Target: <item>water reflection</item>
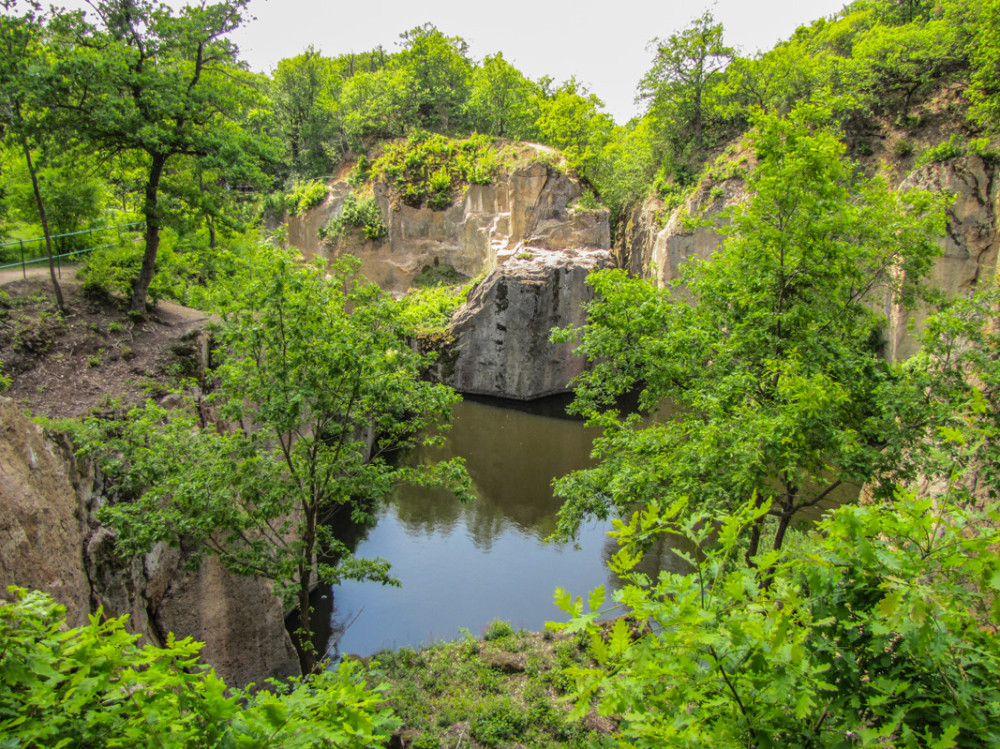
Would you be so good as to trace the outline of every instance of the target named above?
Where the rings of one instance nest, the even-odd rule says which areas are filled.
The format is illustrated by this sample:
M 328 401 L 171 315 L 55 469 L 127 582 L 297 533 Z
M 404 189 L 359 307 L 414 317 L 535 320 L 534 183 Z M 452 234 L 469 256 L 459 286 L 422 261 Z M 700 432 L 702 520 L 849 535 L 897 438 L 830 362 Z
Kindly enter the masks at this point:
M 555 531 L 555 516 L 561 502 L 552 496 L 551 485 L 553 479 L 590 465 L 589 453 L 596 431 L 586 429 L 579 421 L 552 414 L 554 405 L 561 409 L 566 401 L 559 398 L 555 403 L 547 401 L 541 406 L 548 414 L 536 413 L 487 401 L 468 400 L 457 406 L 453 427 L 444 446 L 438 449 L 422 448 L 408 456 L 411 461 L 432 461 L 460 456 L 465 458 L 478 501 L 461 506 L 446 492 L 408 489 L 397 494 L 391 501 L 401 524 L 414 533 L 433 533 L 462 522 L 477 547 L 487 551 L 497 538 L 512 528 L 541 539 Z
M 509 620 L 516 627 L 537 628 L 561 615 L 551 602 L 557 585 L 582 595 L 600 584 L 615 584 L 605 562 L 617 547 L 606 534 L 610 524 L 591 524 L 582 529 L 575 545 L 543 542 L 554 530 L 559 502 L 551 493 L 551 480 L 590 464 L 589 452 L 595 433 L 576 420 L 560 417 L 565 401 L 542 403 L 544 413 L 469 399 L 455 408 L 454 425 L 444 447 L 414 451 L 407 460 L 421 462 L 462 455 L 474 482 L 477 499 L 464 506 L 447 493 L 409 488 L 398 491 L 382 512 L 377 524 L 358 545 L 357 555 L 388 558 L 403 587 L 389 588 L 347 582 L 335 588 L 330 640 L 337 651 L 366 655 L 382 647 L 399 647 L 458 637 L 462 628 L 479 635 L 494 618 Z

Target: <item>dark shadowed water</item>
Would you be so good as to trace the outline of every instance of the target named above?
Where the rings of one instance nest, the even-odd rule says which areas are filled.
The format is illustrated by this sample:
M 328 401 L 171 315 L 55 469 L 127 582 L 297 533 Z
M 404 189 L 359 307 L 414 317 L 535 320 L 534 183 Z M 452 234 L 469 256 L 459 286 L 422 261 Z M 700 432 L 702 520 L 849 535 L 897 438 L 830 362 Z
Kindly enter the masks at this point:
M 432 453 L 425 449 L 409 456 L 410 461 L 462 455 L 476 487 L 477 500 L 464 505 L 445 493 L 410 489 L 397 493 L 356 549 L 358 557 L 383 557 L 393 564 L 392 574 L 403 583 L 398 589 L 370 583 L 345 583 L 333 589 L 330 637 L 331 653 L 367 655 L 380 649 L 413 646 L 460 637 L 463 628 L 478 636 L 493 619 L 507 620 L 517 628 L 540 629 L 546 621 L 565 619 L 552 602 L 556 586 L 584 595 L 598 585 L 615 585 L 605 561 L 617 548 L 605 534 L 611 524 L 590 524 L 581 530 L 576 544 L 545 543 L 545 538 L 554 530 L 559 501 L 552 496 L 551 480 L 588 465 L 594 431 L 564 416 L 565 399 L 550 400 L 527 406 L 467 400 L 457 406 L 446 446 Z M 664 554 L 667 565 L 680 563 L 672 555 Z

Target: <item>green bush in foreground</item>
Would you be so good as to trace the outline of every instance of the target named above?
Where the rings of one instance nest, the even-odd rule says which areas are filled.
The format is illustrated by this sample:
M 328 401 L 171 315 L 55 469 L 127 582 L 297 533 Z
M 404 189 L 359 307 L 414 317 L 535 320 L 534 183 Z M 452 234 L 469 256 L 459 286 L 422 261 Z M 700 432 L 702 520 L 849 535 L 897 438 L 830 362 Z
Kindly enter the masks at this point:
M 628 607 L 641 626 L 635 631 L 620 618 L 610 629 L 596 620 L 605 602 L 603 589 L 590 594 L 593 613 L 583 614 L 583 602 L 561 592 L 556 599 L 576 618 L 567 631 L 585 631 L 598 666 L 567 669 L 576 686 L 577 716 L 587 713 L 596 695 L 602 714 L 623 716 L 622 733 L 632 747 L 652 747 L 933 747 L 938 748 L 1000 746 L 1000 646 L 995 633 L 1000 585 L 996 512 L 967 510 L 900 492 L 894 504 L 844 507 L 826 517 L 790 551 L 770 551 L 755 558 L 756 566 L 739 565 L 741 535 L 770 504 L 758 509 L 752 501 L 727 518 L 716 515 L 686 516 L 682 500 L 671 506 L 651 504 L 626 523 L 615 521 L 620 549 L 610 566 L 628 581 L 614 596 L 615 605 Z M 687 536 L 705 553 L 686 556 L 693 573 L 662 572 L 655 581 L 636 569 L 643 547 L 664 532 Z M 709 546 L 709 536 L 718 533 L 717 545 Z
M 366 686 L 355 663 L 256 693 L 228 691 L 225 684 L 197 659 L 201 643 L 169 637 L 165 647 L 137 646 L 138 636 L 124 631 L 124 618 L 102 621 L 95 615 L 85 627 L 62 630 L 65 611 L 46 594 L 11 588 L 15 600 L 0 607 L 0 747 L 151 747 L 232 748 L 282 747 L 286 749 L 316 747 L 365 748 L 384 744 L 398 723 L 387 710 L 379 710 L 380 694 Z

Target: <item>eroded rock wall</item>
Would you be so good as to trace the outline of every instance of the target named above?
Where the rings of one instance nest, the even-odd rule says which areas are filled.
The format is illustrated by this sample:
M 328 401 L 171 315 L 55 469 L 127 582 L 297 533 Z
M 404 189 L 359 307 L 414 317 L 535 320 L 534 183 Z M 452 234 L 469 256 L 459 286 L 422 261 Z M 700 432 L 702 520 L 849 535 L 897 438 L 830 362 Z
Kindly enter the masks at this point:
M 504 172 L 490 185 L 470 185 L 448 209 L 414 208 L 390 199 L 385 184 L 375 184 L 374 193 L 389 234 L 381 241 L 367 240 L 356 231 L 340 238 L 332 247 L 319 240 L 318 229 L 332 217 L 338 215 L 351 188 L 345 183 L 332 184 L 327 200 L 320 206 L 288 220 L 288 241 L 307 257 L 318 256 L 329 258 L 350 254 L 362 260 L 362 273 L 382 288 L 397 295 L 405 292 L 418 274 L 432 265 L 450 265 L 466 277 L 475 277 L 527 246 L 551 249 L 610 248 L 610 229 L 607 211 L 578 209 L 574 204 L 583 192 L 579 183 L 562 172 L 538 161 Z
M 196 573 L 183 570 L 183 552 L 161 545 L 143 557 L 126 562 L 115 553 L 113 532 L 98 523 L 94 515 L 103 500 L 102 478 L 89 462 L 77 458 L 66 437 L 49 433 L 22 414 L 11 399 L 0 399 L 0 596 L 9 584 L 45 590 L 66 607 L 69 626 L 85 625 L 88 615 L 102 608 L 106 616 L 129 615 L 128 628 L 155 644 L 162 644 L 169 632 L 204 642 L 202 656 L 230 686 L 242 686 L 271 676 L 282 677 L 299 673 L 299 662 L 284 624 L 281 605 L 264 580 L 237 576 L 225 571 L 214 558 L 207 559 Z
M 982 279 L 997 277 L 1000 219 L 1000 174 L 995 164 L 989 164 L 977 155 L 969 155 L 945 163 L 928 165 L 915 170 L 899 184 L 900 189 L 917 187 L 953 196 L 944 237 L 940 241 L 942 253 L 934 262 L 928 280 L 931 285 L 951 295 L 970 293 Z M 682 264 L 692 258 L 708 258 L 721 247 L 723 236 L 718 230 L 723 224 L 725 210 L 746 198 L 744 182 L 737 177 L 718 182 L 707 182 L 687 201 L 667 215 L 661 202 L 651 199 L 635 210 L 622 222 L 616 241 L 615 253 L 620 265 L 635 274 L 664 286 L 679 278 Z M 918 349 L 917 334 L 926 311 L 910 312 L 894 307 L 887 298 L 881 307 L 889 319 L 887 356 L 898 359 L 908 357 Z M 690 222 L 691 215 L 708 221 Z

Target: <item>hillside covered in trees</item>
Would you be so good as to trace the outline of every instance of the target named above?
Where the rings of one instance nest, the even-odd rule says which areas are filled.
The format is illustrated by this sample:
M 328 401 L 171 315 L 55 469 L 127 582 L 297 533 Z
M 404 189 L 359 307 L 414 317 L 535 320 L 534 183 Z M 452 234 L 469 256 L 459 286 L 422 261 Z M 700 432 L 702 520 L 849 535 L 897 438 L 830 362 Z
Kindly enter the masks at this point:
M 328 57 L 308 48 L 265 75 L 250 73 L 227 36 L 243 22 L 244 0 L 170 8 L 142 0 L 98 0 L 87 13 L 46 9 L 31 0 L 0 0 L 0 265 L 34 254 L 48 262 L 52 301 L 0 293 L 0 388 L 12 385 L 69 327 L 80 299 L 118 311 L 106 330 L 123 359 L 162 299 L 205 310 L 216 342 L 199 369 L 170 368 L 172 396 L 131 408 L 109 401 L 85 418 L 45 423 L 102 476 L 104 493 L 94 509 L 122 560 L 138 559 L 158 545 L 183 549 L 189 567 L 213 556 L 231 573 L 260 577 L 297 617 L 302 678 L 244 691 L 226 688 L 185 639 L 142 645 L 121 619 L 93 614 L 86 626 L 66 629 L 63 610 L 45 594 L 12 587 L 0 610 L 0 746 L 394 746 L 959 747 L 1000 746 L 1000 524 L 1000 298 L 996 279 L 1000 233 L 1000 2 L 996 0 L 857 0 L 755 57 L 738 56 L 710 12 L 653 40 L 650 69 L 634 86 L 646 113 L 619 125 L 578 81 L 529 80 L 499 53 L 472 60 L 467 43 L 428 24 L 401 33 L 397 47 Z M 616 591 L 553 591 L 570 621 L 544 637 L 491 628 L 486 639 L 327 667 L 312 646 L 311 588 L 348 579 L 394 583 L 385 560 L 355 558 L 333 528 L 367 521 L 398 483 L 440 487 L 469 499 L 471 482 L 460 458 L 411 466 L 393 458 L 416 444 L 438 442 L 458 394 L 429 378 L 453 312 L 469 289 L 449 266 L 429 267 L 411 293 L 398 300 L 361 276 L 359 260 L 307 263 L 287 241 L 287 221 L 330 201 L 331 183 L 346 191 L 319 236 L 379 243 L 403 206 L 438 213 L 527 163 L 583 186 L 564 211 L 608 211 L 617 257 L 629 257 L 643 205 L 648 234 L 671 222 L 689 233 L 711 226 L 719 246 L 682 263 L 667 282 L 635 261 L 591 274 L 585 325 L 552 330 L 553 340 L 575 343 L 590 365 L 575 381 L 575 412 L 601 430 L 591 467 L 558 479 L 559 535 L 569 539 L 586 520 L 614 518 Z M 982 252 L 972 281 L 954 297 L 932 284 L 934 265 L 963 215 L 936 168 L 983 176 Z M 641 558 L 665 537 L 687 539 L 684 572 L 644 573 Z M 919 314 L 916 355 L 889 356 L 888 320 Z M 63 294 L 55 259 L 83 249 L 80 296 Z M 704 195 L 726 206 L 718 215 L 693 209 Z

